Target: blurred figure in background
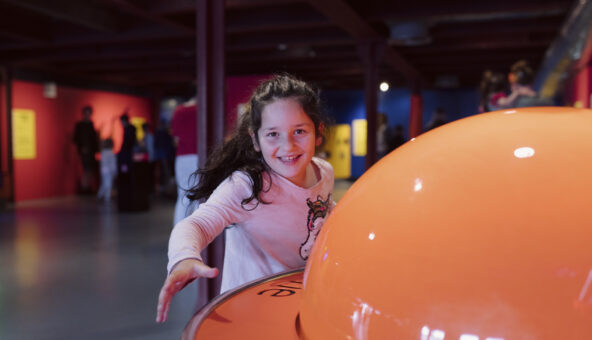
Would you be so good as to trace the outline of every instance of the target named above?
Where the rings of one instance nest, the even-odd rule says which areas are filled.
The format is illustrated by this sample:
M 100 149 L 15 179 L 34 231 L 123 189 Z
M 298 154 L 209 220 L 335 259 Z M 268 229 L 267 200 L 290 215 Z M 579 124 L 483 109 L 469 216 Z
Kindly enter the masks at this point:
M 91 106 L 86 106 L 82 108 L 83 119 L 77 122 L 74 129 L 73 141 L 76 146 L 78 155 L 79 155 L 82 166 L 82 173 L 78 188 L 79 193 L 84 194 L 88 194 L 92 193 L 91 183 L 96 166 L 95 154 L 98 150 L 98 137 L 91 118 L 92 112 L 93 110 Z
M 150 130 L 150 126 L 147 122 L 142 124 L 142 129 L 144 134 L 142 139 L 139 143 L 139 147 L 143 150 L 148 154 L 148 162 L 152 163 L 153 162 L 155 158 L 155 154 L 154 135 Z
M 176 195 L 176 190 L 173 175 L 172 177 L 173 169 L 173 162 L 175 153 L 175 149 L 173 139 L 170 134 L 168 125 L 165 120 L 161 120 L 160 124 L 156 130 L 154 138 L 156 178 L 157 182 L 157 192 L 166 195 L 164 196 Z
M 405 138 L 403 126 L 401 124 L 397 124 L 394 129 L 393 133 L 390 136 L 388 143 L 388 152 L 394 150 L 406 142 L 406 138 Z
M 123 141 L 119 153 L 117 154 L 118 174 L 117 202 L 119 211 L 129 211 L 134 209 L 134 198 L 133 193 L 134 187 L 132 171 L 134 150 L 137 143 L 136 128 L 130 123 L 129 116 L 126 111 L 120 118 L 123 129 Z
M 137 143 L 136 128 L 131 124 L 129 119 L 129 115 L 126 112 L 120 116 L 120 120 L 123 128 L 123 141 L 120 150 L 118 154 L 118 173 L 128 173 L 130 172 L 133 160 L 133 155 L 134 149 Z
M 191 175 L 198 169 L 197 140 L 197 104 L 194 98 L 176 107 L 171 122 L 171 133 L 175 141 L 176 146 L 175 169 L 175 177 L 177 185 L 177 199 L 174 212 L 174 224 L 176 224 L 187 216 L 191 214 L 194 209 L 197 209 L 198 203 L 194 202 L 195 206 L 190 208 L 191 202 L 186 196 L 186 191 L 195 186 L 199 181 L 199 177 Z
M 385 156 L 389 152 L 388 145 L 389 133 L 388 118 L 386 114 L 381 112 L 377 117 L 377 126 L 378 124 L 377 133 L 377 154 L 379 159 Z
M 143 123 L 142 126 L 143 133 L 143 138 L 138 143 L 138 148 L 140 152 L 145 152 L 147 156 L 146 160 L 148 164 L 148 173 L 149 183 L 147 183 L 149 191 L 151 194 L 154 192 L 155 180 L 154 159 L 155 161 L 155 148 L 154 135 L 151 131 L 149 123 Z
M 112 191 L 113 182 L 117 174 L 117 158 L 113 151 L 114 144 L 113 139 L 114 124 L 118 117 L 114 116 L 111 120 L 110 130 L 107 137 L 101 140 L 100 161 L 101 185 L 97 194 L 97 199 L 106 203 L 111 201 Z M 105 135 L 100 127 L 99 131 L 101 136 Z
M 523 107 L 540 105 L 537 94 L 532 87 L 532 83 L 534 79 L 534 72 L 526 60 L 520 60 L 512 65 L 508 78 L 511 92 L 507 97 L 501 98 L 497 101 L 497 105 L 501 108 Z
M 117 162 L 115 154 L 113 152 L 113 147 L 114 145 L 112 137 L 109 137 L 101 141 L 101 156 L 100 163 L 101 181 L 101 185 L 97 194 L 97 199 L 106 202 L 110 202 L 112 194 L 112 190 L 113 182 L 116 176 L 117 172 Z
M 504 75 L 498 72 L 494 72 L 487 70 L 484 73 L 481 83 L 481 96 L 479 112 L 485 112 L 494 111 L 500 109 L 498 102 L 503 98 L 507 98 L 507 83 Z
M 432 117 L 425 127 L 426 132 L 437 127 L 447 123 L 447 119 L 445 110 L 441 107 L 437 107 L 432 116 Z

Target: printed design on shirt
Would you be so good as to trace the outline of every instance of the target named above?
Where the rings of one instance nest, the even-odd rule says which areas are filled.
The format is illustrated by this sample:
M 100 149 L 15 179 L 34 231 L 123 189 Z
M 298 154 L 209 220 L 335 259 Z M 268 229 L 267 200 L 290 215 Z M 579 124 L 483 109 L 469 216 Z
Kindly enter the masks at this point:
M 316 201 L 312 201 L 307 197 L 307 204 L 309 208 L 307 216 L 307 230 L 308 232 L 306 240 L 300 245 L 300 255 L 303 260 L 307 260 L 310 254 L 310 252 L 319 232 L 320 232 L 324 219 L 328 213 L 331 200 L 331 194 L 329 194 L 326 200 L 322 200 L 322 196 L 318 195 Z

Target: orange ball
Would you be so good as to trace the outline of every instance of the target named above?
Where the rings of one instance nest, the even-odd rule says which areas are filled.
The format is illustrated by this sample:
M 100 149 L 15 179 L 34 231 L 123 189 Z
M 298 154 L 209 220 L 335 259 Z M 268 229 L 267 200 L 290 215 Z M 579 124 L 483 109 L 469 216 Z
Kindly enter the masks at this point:
M 300 327 L 303 339 L 414 339 L 425 340 L 448 339 L 462 340 L 525 339 L 591 339 L 592 332 L 592 111 L 556 107 L 507 110 L 470 117 L 440 127 L 416 138 L 385 157 L 354 183 L 333 211 L 317 240 L 305 271 L 304 293 L 300 305 Z

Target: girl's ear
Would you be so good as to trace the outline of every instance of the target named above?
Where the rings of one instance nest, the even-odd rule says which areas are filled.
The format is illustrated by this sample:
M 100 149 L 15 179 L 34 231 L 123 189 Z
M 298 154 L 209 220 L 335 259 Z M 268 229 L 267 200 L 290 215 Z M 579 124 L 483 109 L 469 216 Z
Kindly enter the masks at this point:
M 256 152 L 261 152 L 261 150 L 258 144 L 257 139 L 253 131 L 249 130 L 249 134 L 250 134 L 252 140 L 253 146 Z

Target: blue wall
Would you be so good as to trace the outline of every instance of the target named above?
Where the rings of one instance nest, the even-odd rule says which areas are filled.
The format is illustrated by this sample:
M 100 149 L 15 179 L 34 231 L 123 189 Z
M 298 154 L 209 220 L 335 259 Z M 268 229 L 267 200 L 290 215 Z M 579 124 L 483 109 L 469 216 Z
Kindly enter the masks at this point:
M 471 88 L 465 89 L 443 90 L 428 90 L 422 91 L 423 105 L 423 125 L 430 121 L 433 113 L 437 107 L 442 107 L 446 111 L 448 120 L 452 121 L 478 113 L 478 90 Z M 365 107 L 363 90 L 349 90 L 347 91 L 324 91 L 322 97 L 327 110 L 336 124 L 351 124 L 354 119 L 365 119 Z M 378 111 L 387 114 L 389 126 L 393 127 L 398 124 L 403 125 L 406 137 L 408 135 L 411 91 L 409 89 L 401 88 L 395 88 L 388 91 L 379 93 Z M 359 178 L 365 170 L 365 157 L 352 156 L 352 178 Z
M 327 91 L 323 92 L 322 97 L 324 103 L 329 114 L 334 120 L 334 124 L 347 124 L 351 125 L 354 119 L 365 119 L 365 110 L 364 95 L 363 91 L 353 90 L 347 91 Z M 351 155 L 351 162 L 352 166 L 351 175 L 354 178 L 358 178 L 365 171 L 365 157 L 355 156 Z

